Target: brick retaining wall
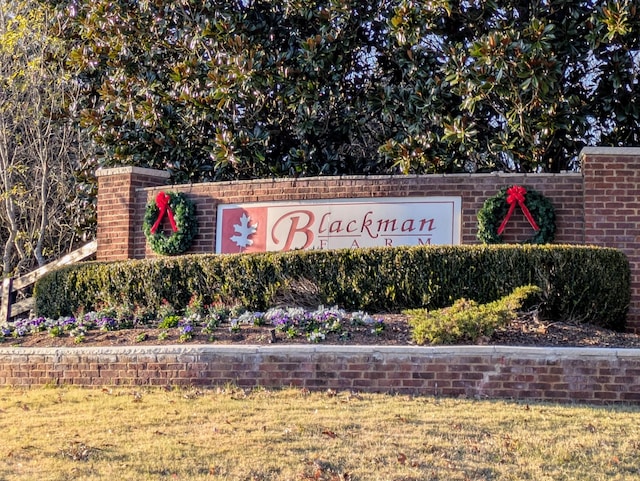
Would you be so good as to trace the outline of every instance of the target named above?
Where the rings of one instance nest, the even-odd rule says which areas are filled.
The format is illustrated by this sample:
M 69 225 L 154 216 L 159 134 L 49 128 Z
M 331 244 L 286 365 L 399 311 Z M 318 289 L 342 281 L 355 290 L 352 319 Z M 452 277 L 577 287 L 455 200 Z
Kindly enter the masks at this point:
M 261 387 L 276 388 L 294 386 L 316 390 L 330 389 L 478 398 L 495 398 L 560 402 L 625 403 L 640 404 L 640 349 L 560 348 L 545 348 L 482 346 L 422 347 L 290 345 L 286 346 L 204 346 L 187 345 L 90 348 L 0 348 L 0 385 L 20 386 L 67 385 L 96 386 L 126 385 L 155 386 L 195 386 L 208 387 L 232 383 L 245 388 Z

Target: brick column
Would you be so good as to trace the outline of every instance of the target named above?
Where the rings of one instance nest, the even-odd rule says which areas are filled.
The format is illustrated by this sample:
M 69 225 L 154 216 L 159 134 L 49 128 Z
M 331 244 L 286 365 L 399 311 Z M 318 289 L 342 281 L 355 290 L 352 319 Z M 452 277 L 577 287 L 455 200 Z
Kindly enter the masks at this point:
M 98 202 L 97 209 L 98 223 L 97 236 L 98 246 L 96 255 L 98 260 L 121 260 L 133 258 L 135 230 L 141 227 L 134 222 L 136 211 L 136 204 L 135 191 L 139 188 L 152 187 L 165 184 L 170 176 L 169 172 L 136 167 L 118 167 L 120 168 L 100 169 L 96 173 L 98 180 Z
M 593 147 L 583 149 L 580 155 L 584 180 L 584 206 L 585 244 L 590 244 L 621 249 L 628 257 L 631 269 L 631 300 L 628 317 L 628 330 L 632 332 L 640 332 L 640 148 L 632 148 Z

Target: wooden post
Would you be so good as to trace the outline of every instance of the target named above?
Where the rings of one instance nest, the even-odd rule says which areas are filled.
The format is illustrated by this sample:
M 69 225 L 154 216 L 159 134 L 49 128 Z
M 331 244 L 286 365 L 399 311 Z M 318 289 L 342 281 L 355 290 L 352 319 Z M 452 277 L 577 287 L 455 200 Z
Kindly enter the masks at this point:
M 10 321 L 11 313 L 12 295 L 13 279 L 12 277 L 8 277 L 3 280 L 2 287 L 0 294 L 0 322 L 6 322 Z

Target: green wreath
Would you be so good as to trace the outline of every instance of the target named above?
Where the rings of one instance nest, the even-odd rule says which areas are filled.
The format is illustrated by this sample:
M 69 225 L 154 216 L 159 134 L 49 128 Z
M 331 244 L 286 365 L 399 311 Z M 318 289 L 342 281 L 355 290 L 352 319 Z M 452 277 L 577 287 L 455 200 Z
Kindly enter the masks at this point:
M 195 214 L 195 205 L 182 193 L 168 192 L 170 193 L 159 192 L 155 199 L 148 202 L 146 206 L 143 224 L 143 230 L 146 238 L 154 252 L 161 255 L 175 255 L 180 254 L 188 250 L 198 230 L 197 220 Z M 169 235 L 165 234 L 160 226 L 165 217 L 169 220 L 171 231 Z
M 515 205 L 515 209 L 521 209 L 528 212 L 531 218 L 539 229 L 534 236 L 522 243 L 543 244 L 552 242 L 555 234 L 555 211 L 552 204 L 545 196 L 534 190 L 527 190 L 519 186 L 515 186 L 508 188 L 503 188 L 494 196 L 487 199 L 477 215 L 478 223 L 477 239 L 486 244 L 503 243 L 503 237 L 498 232 L 508 218 L 510 208 L 513 212 L 514 201 L 508 202 L 508 198 L 513 191 L 510 189 L 522 189 L 524 201 L 522 205 Z

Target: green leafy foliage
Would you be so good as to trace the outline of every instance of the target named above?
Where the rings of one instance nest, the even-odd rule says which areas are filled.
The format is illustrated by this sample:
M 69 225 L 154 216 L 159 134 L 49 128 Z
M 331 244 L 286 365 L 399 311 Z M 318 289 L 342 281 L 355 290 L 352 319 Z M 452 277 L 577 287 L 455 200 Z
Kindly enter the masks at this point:
M 158 327 L 161 329 L 166 329 L 173 328 L 177 327 L 181 318 L 181 316 L 177 315 L 171 315 L 166 317 L 159 322 Z
M 349 173 L 417 173 L 488 170 L 525 171 L 558 171 L 574 167 L 580 147 L 600 143 L 611 145 L 640 145 L 640 106 L 637 87 L 640 16 L 637 0 L 600 2 L 572 0 L 533 2 L 520 0 L 469 2 L 390 0 L 375 2 L 359 0 L 214 0 L 210 1 L 40 0 L 56 5 L 61 16 L 61 35 L 68 42 L 69 64 L 85 90 L 80 106 L 80 122 L 100 149 L 99 161 L 106 166 L 135 165 L 172 170 L 175 179 L 208 180 Z
M 615 249 L 573 246 L 490 245 L 485 246 L 429 246 L 249 254 L 180 256 L 137 261 L 80 264 L 53 271 L 38 281 L 34 290 L 38 315 L 55 318 L 77 312 L 80 307 L 89 310 L 101 305 L 131 305 L 156 308 L 168 302 L 177 309 L 185 309 L 195 294 L 200 296 L 204 304 L 240 305 L 256 310 L 263 310 L 277 304 L 283 290 L 289 290 L 287 299 L 295 299 L 295 286 L 314 284 L 314 302 L 326 305 L 340 305 L 346 309 L 380 312 L 417 308 L 436 309 L 449 306 L 460 297 L 487 304 L 511 293 L 517 286 L 534 285 L 542 288 L 540 314 L 545 318 L 586 322 L 623 330 L 630 297 L 630 273 L 628 259 Z
M 475 301 L 463 298 L 456 301 L 449 307 L 433 310 L 420 309 L 406 310 L 412 330 L 412 338 L 418 344 L 451 344 L 477 341 L 480 337 L 489 336 L 498 328 L 504 326 L 516 316 L 517 312 L 528 298 L 542 292 L 539 287 L 530 285 L 516 288 L 512 293 L 493 302 L 485 304 L 480 304 Z

